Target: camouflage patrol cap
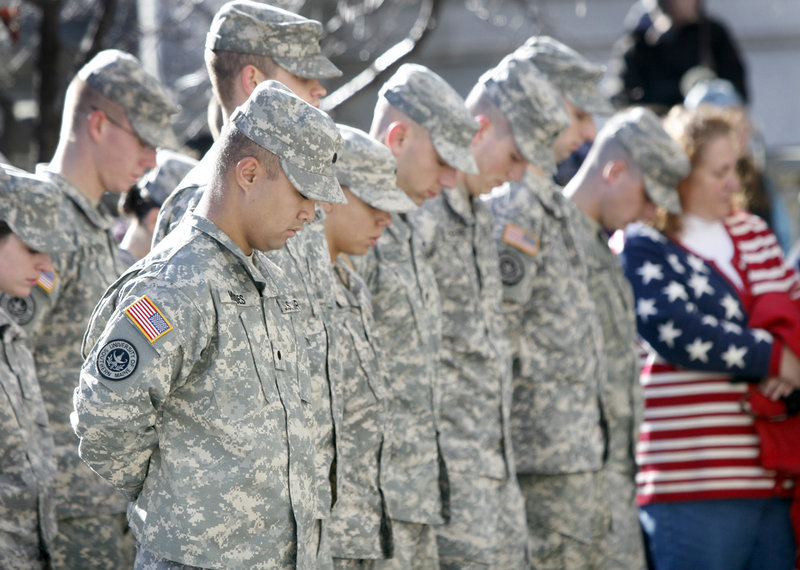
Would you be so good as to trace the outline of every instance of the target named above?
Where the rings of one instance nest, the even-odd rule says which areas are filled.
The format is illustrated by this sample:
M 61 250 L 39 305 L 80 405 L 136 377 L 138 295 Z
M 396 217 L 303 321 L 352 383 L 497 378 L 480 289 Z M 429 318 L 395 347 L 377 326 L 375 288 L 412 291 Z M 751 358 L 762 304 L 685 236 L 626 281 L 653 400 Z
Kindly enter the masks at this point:
M 45 252 L 63 251 L 70 248 L 71 241 L 58 229 L 59 209 L 61 194 L 51 183 L 37 176 L 7 165 L 1 165 L 0 170 L 0 221 L 5 222 L 21 241 L 34 250 Z
M 319 42 L 323 29 L 320 23 L 285 10 L 262 3 L 249 0 L 234 0 L 223 5 L 215 15 L 206 38 L 206 48 L 211 50 L 268 56 L 285 69 L 301 78 L 320 79 L 339 77 L 342 73 L 321 51 Z
M 613 108 L 608 100 L 598 91 L 598 84 L 605 71 L 604 67 L 592 63 L 578 52 L 549 36 L 532 36 L 517 51 L 517 57 L 530 59 L 555 87 L 578 108 L 589 113 L 607 115 L 613 113 Z
M 400 213 L 415 210 L 417 206 L 404 191 L 397 187 L 397 173 L 395 159 L 390 149 L 363 131 L 344 125 L 337 125 L 344 142 L 341 156 L 336 164 L 335 171 L 340 184 L 349 188 L 352 193 L 372 207 L 388 212 L 396 212 Z
M 622 145 L 641 170 L 644 181 L 645 191 L 652 202 L 674 214 L 679 214 L 681 210 L 677 189 L 677 184 L 690 173 L 690 161 L 681 147 L 663 128 L 660 120 L 651 110 L 641 107 L 637 107 L 616 114 L 607 121 L 598 134 L 598 140 L 607 137 L 611 137 Z
M 506 57 L 496 66 L 482 75 L 479 81 L 500 110 L 509 121 L 513 137 L 519 151 L 528 162 L 550 173 L 556 173 L 556 164 L 552 148 L 557 135 L 570 125 L 570 120 L 566 109 L 558 92 L 535 66 L 528 59 L 516 59 L 513 54 Z
M 178 112 L 178 107 L 174 104 L 171 96 L 158 80 L 146 72 L 138 59 L 126 52 L 114 49 L 108 49 L 100 52 L 79 70 L 77 77 L 95 90 L 122 107 L 135 133 L 145 142 L 153 147 L 178 148 L 178 143 L 170 121 L 170 116 Z
M 471 150 L 471 143 L 479 128 L 479 124 L 466 109 L 464 100 L 445 80 L 425 66 L 414 64 L 404 64 L 397 71 L 380 89 L 379 96 L 427 130 L 434 147 L 442 159 L 457 170 L 477 175 L 478 169 Z
M 156 156 L 156 167 L 147 172 L 138 182 L 141 198 L 150 200 L 157 205 L 161 205 L 186 175 L 198 162 L 191 158 L 177 152 L 160 148 Z
M 307 198 L 323 202 L 347 203 L 335 175 L 334 167 L 342 148 L 342 140 L 331 117 L 302 100 L 281 83 L 272 79 L 259 84 L 244 104 L 236 108 L 231 116 L 231 122 L 236 129 L 260 146 L 278 156 L 284 173 L 299 192 Z

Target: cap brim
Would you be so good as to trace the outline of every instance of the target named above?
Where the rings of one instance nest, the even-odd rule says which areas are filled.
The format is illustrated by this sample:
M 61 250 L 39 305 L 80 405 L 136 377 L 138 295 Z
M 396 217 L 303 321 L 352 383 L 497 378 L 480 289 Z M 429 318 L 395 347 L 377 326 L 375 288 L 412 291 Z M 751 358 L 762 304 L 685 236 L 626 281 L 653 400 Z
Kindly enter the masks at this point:
M 611 103 L 596 91 L 595 93 L 586 95 L 580 97 L 576 97 L 573 102 L 576 107 L 588 113 L 595 115 L 610 115 L 614 114 L 615 110 Z
M 282 168 L 287 177 L 301 195 L 309 199 L 321 202 L 337 204 L 347 204 L 346 199 L 339 183 L 335 176 L 330 176 L 322 175 L 310 172 L 299 167 L 282 158 L 280 160 Z
M 343 72 L 336 67 L 328 58 L 321 54 L 296 58 L 271 56 L 273 60 L 286 70 L 299 77 L 307 79 L 328 79 L 342 76 Z
M 178 150 L 180 146 L 173 130 L 170 126 L 159 125 L 145 121 L 135 121 L 131 120 L 131 125 L 138 136 L 146 143 L 154 148 L 162 148 L 172 150 Z
M 556 174 L 557 167 L 552 147 L 545 147 L 532 141 L 525 143 L 520 143 L 519 137 L 515 136 L 514 139 L 520 152 L 526 160 L 532 165 L 541 169 L 550 174 Z
M 20 228 L 11 228 L 15 235 L 27 246 L 37 251 L 48 253 L 71 251 L 76 249 L 72 241 L 65 232 L 57 229 L 50 229 L 42 231 L 31 230 L 30 228 L 24 227 Z
M 444 137 L 431 132 L 430 137 L 434 147 L 442 159 L 455 169 L 470 174 L 479 174 L 478 167 L 473 155 L 470 147 L 462 147 L 453 144 Z
M 405 192 L 399 188 L 395 187 L 381 188 L 361 188 L 349 186 L 350 191 L 367 204 L 372 207 L 390 213 L 403 213 L 412 211 L 418 208 L 417 204 L 407 196 Z
M 643 176 L 644 181 L 645 191 L 649 199 L 656 205 L 663 208 L 672 214 L 679 215 L 682 211 L 678 194 L 674 188 L 668 188 L 645 173 Z M 656 193 L 664 198 L 659 198 L 650 190 L 656 188 L 660 191 Z

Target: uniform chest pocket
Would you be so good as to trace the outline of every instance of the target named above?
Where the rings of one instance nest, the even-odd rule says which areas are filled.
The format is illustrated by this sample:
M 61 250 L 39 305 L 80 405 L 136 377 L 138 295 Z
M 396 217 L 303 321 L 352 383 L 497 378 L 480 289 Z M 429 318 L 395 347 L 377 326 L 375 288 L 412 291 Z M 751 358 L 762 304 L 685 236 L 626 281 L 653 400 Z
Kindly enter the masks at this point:
M 239 313 L 239 318 L 245 332 L 248 351 L 264 396 L 268 403 L 275 403 L 278 399 L 278 393 L 275 375 L 275 370 L 284 369 L 284 355 L 280 349 L 274 350 L 260 317 L 256 310 Z
M 354 346 L 358 355 L 360 365 L 366 376 L 368 385 L 376 400 L 383 400 L 386 396 L 383 377 L 376 353 L 366 339 L 362 331 L 357 330 L 355 323 L 348 319 L 345 323 L 345 327 L 348 331 L 351 337 Z

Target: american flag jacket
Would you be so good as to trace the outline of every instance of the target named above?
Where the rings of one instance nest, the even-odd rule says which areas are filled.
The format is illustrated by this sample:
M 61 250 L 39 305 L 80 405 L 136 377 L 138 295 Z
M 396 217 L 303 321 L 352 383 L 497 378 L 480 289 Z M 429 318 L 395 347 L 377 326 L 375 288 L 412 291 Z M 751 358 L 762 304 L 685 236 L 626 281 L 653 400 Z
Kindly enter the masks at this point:
M 753 382 L 777 373 L 783 344 L 766 329 L 748 327 L 755 301 L 769 293 L 779 293 L 787 313 L 798 310 L 793 300 L 800 296 L 797 276 L 784 262 L 778 241 L 759 217 L 738 211 L 724 221 L 734 245 L 733 264 L 745 285 L 739 289 L 713 265 L 653 228 L 637 224 L 628 228 L 622 262 L 635 294 L 638 331 L 648 355 L 641 373 L 645 409 L 637 450 L 637 500 L 640 505 L 672 501 L 781 496 L 791 496 L 791 482 L 759 466 L 759 442 L 751 417 L 742 411 L 740 401 Z

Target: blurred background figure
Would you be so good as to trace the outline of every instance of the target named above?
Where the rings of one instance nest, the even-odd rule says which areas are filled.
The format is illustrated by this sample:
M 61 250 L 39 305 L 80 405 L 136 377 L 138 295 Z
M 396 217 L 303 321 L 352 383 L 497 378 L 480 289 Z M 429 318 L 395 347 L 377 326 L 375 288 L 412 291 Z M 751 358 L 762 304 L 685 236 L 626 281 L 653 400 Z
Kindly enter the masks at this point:
M 135 184 L 120 200 L 119 209 L 121 214 L 129 220 L 126 230 L 121 240 L 119 253 L 121 261 L 128 266 L 145 256 L 150 250 L 152 236 L 159 210 L 164 201 L 183 178 L 197 163 L 197 161 L 180 153 L 165 149 L 159 149 L 156 158 L 157 165 Z
M 683 102 L 682 79 L 691 70 L 690 77 L 710 71 L 710 75 L 730 80 L 743 101 L 747 103 L 746 71 L 735 41 L 722 23 L 706 15 L 703 9 L 703 0 L 639 0 L 630 10 L 626 19 L 627 33 L 614 45 L 614 54 L 610 66 L 614 78 L 608 86 L 614 103 L 619 107 L 636 104 L 649 106 L 662 115 L 672 106 Z

